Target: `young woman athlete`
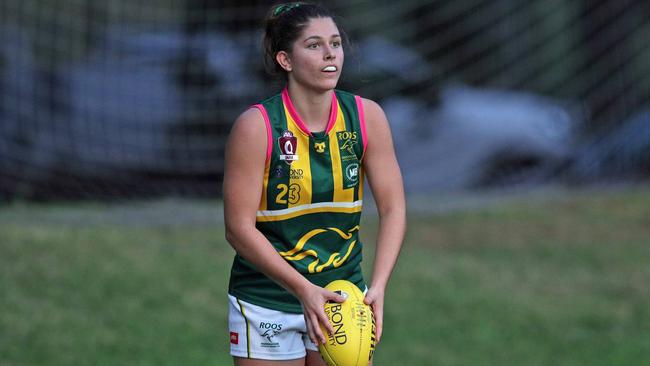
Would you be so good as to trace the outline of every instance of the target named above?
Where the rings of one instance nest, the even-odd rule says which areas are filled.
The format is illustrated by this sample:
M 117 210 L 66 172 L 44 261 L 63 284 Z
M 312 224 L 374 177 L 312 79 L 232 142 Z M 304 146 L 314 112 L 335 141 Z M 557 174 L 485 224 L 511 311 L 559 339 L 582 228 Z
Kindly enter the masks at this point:
M 236 366 L 275 365 L 324 365 L 315 344 L 326 341 L 320 325 L 333 332 L 324 311 L 325 301 L 344 301 L 343 297 L 322 287 L 336 279 L 347 279 L 366 292 L 365 302 L 373 308 L 378 342 L 381 337 L 385 289 L 401 248 L 405 227 L 405 203 L 401 176 L 395 156 L 388 122 L 381 108 L 375 102 L 335 89 L 344 63 L 343 37 L 331 13 L 321 6 L 305 3 L 292 3 L 274 6 L 267 17 L 264 42 L 267 64 L 285 76 L 286 86 L 282 92 L 248 109 L 235 122 L 227 145 L 224 187 L 226 237 L 236 251 L 229 286 L 229 323 L 231 352 Z M 361 271 L 361 245 L 358 234 L 365 175 L 369 181 L 378 210 L 380 221 L 371 283 L 367 286 Z

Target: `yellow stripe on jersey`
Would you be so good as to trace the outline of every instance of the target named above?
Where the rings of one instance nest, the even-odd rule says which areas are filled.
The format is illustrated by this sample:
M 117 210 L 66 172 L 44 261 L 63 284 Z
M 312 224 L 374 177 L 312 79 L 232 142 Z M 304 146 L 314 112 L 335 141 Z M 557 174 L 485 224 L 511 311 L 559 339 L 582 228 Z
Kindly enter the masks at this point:
M 362 167 L 359 171 L 359 179 L 358 196 L 358 200 L 362 200 L 363 198 L 363 191 L 365 175 L 365 171 L 362 165 Z
M 290 166 L 290 179 L 288 201 L 288 208 L 304 205 L 311 203 L 312 195 L 312 180 L 310 164 L 310 140 L 298 126 L 291 116 L 286 106 L 284 106 L 287 123 L 287 129 L 296 137 L 297 141 L 296 153 L 298 156 L 298 160 L 293 161 Z
M 259 206 L 259 210 L 266 210 L 267 208 L 267 199 L 268 181 L 270 169 L 271 159 L 269 158 L 266 163 L 265 166 L 262 191 L 261 197 L 261 201 Z
M 346 130 L 344 117 L 344 113 L 342 112 L 340 104 L 337 103 L 338 108 L 337 119 L 333 128 L 329 135 L 331 161 L 334 184 L 333 201 L 336 202 L 352 202 L 354 198 L 354 187 L 352 188 L 344 189 L 344 185 L 341 159 L 340 152 L 340 145 L 339 147 L 337 132 Z
M 256 218 L 256 222 L 265 222 L 280 221 L 300 216 L 305 214 L 326 212 L 339 213 L 354 213 L 361 212 L 362 208 L 362 200 L 352 202 L 321 202 L 312 204 L 308 204 L 280 210 L 257 211 Z

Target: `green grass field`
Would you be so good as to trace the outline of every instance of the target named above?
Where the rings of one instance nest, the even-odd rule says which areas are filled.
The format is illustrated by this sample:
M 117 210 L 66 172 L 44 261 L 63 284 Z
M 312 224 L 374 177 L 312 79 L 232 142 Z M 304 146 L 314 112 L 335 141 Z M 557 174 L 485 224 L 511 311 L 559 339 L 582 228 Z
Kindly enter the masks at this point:
M 410 215 L 406 244 L 387 294 L 384 337 L 376 352 L 375 365 L 650 365 L 650 188 L 632 188 L 612 193 L 586 192 L 568 193 L 559 198 L 530 202 L 514 199 L 480 208 Z M 230 365 L 226 319 L 226 285 L 233 251 L 225 241 L 217 202 L 168 204 L 134 203 L 112 206 L 98 204 L 18 205 L 0 208 L 0 365 Z M 370 265 L 376 217 L 366 217 L 362 233 L 366 246 L 366 270 Z

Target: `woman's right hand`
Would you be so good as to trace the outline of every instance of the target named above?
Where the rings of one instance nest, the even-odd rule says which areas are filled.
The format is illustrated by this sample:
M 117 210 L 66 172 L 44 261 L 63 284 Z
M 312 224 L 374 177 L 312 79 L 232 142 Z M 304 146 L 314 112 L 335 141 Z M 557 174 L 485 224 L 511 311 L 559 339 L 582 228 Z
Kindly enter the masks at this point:
M 321 328 L 321 324 L 331 335 L 334 331 L 329 321 L 325 312 L 324 306 L 327 301 L 332 301 L 340 303 L 345 301 L 345 297 L 313 284 L 311 284 L 298 294 L 303 309 L 308 335 L 314 344 L 326 343 L 326 339 Z

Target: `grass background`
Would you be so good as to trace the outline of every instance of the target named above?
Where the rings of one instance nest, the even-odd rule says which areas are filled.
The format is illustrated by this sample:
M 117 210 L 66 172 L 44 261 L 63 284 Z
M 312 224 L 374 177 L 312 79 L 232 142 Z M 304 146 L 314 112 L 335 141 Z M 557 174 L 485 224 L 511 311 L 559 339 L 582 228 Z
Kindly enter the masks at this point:
M 527 199 L 528 193 L 472 208 L 435 210 L 436 197 L 429 197 L 431 210 L 418 209 L 410 213 L 406 243 L 387 293 L 384 336 L 375 356 L 375 365 L 650 365 L 650 187 L 634 187 L 612 191 L 567 192 L 551 199 Z M 226 288 L 233 252 L 226 242 L 218 202 L 162 201 L 118 204 L 16 204 L 0 209 L 0 365 L 229 365 Z M 370 268 L 377 218 L 371 214 L 365 218 L 362 233 L 366 246 L 366 270 Z M 427 207 L 426 200 L 416 198 L 412 207 Z

